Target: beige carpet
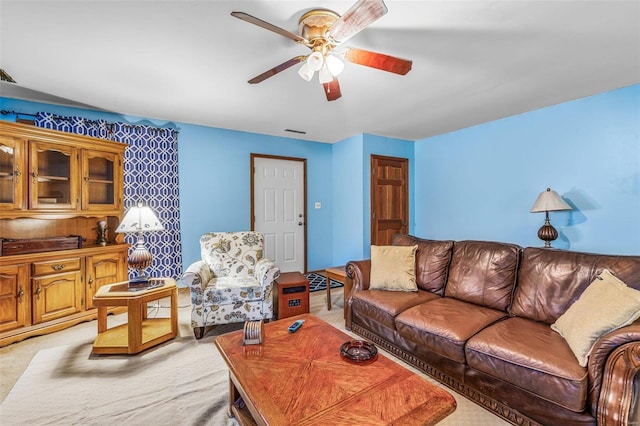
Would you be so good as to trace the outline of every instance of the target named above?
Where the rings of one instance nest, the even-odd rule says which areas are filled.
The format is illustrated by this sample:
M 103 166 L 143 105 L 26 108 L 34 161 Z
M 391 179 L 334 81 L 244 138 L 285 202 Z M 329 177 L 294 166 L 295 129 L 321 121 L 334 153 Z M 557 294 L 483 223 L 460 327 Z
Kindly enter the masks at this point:
M 236 423 L 226 416 L 228 378 L 226 366 L 212 342 L 217 334 L 229 330 L 212 330 L 200 341 L 195 340 L 190 330 L 188 296 L 181 293 L 179 311 L 180 337 L 136 356 L 99 356 L 91 354 L 91 344 L 95 337 L 96 321 L 83 324 L 49 335 L 34 338 L 0 349 L 0 363 L 4 401 L 0 407 L 0 425 L 115 425 L 232 425 Z M 458 403 L 458 409 L 440 424 L 445 425 L 502 425 L 506 423 L 452 391 Z M 312 293 L 310 311 L 344 331 L 341 306 L 342 289 L 332 290 L 333 310 L 327 311 L 324 292 Z M 150 315 L 167 316 L 163 300 L 159 309 L 152 309 Z M 109 326 L 125 321 L 124 314 L 109 318 Z

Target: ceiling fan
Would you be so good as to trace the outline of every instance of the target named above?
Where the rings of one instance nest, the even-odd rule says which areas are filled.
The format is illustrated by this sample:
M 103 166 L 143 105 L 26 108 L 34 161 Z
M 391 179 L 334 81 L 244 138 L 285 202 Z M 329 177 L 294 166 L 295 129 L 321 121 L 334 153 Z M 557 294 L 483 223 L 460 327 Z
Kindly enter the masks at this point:
M 309 82 L 317 71 L 328 101 L 332 101 L 342 97 L 337 76 L 345 69 L 343 59 L 353 63 L 402 75 L 408 74 L 412 66 L 412 61 L 399 58 L 380 53 L 354 48 L 343 48 L 339 47 L 346 41 L 386 14 L 388 10 L 383 0 L 359 0 L 341 16 L 329 9 L 313 9 L 302 15 L 299 20 L 299 34 L 295 34 L 279 27 L 243 12 L 231 12 L 232 16 L 274 32 L 306 46 L 313 51 L 309 54 L 297 56 L 249 80 L 249 84 L 257 84 L 299 63 L 304 62 L 297 73 Z

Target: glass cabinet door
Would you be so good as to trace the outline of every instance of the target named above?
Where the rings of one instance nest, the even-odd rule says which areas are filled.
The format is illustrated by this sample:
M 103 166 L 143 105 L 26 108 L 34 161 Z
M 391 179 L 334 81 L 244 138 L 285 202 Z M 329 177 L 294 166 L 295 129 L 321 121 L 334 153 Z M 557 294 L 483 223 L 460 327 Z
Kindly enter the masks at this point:
M 121 193 L 122 165 L 118 155 L 111 153 L 98 152 L 89 150 L 83 150 L 82 155 L 82 172 L 83 176 L 82 189 L 82 208 L 88 210 L 119 209 L 121 202 Z
M 78 205 L 78 189 L 77 178 L 78 156 L 76 148 L 60 145 L 37 142 L 30 142 L 30 209 L 76 209 Z
M 10 137 L 1 136 L 0 139 L 0 210 L 15 210 L 24 208 L 25 190 L 26 190 L 25 179 L 26 159 L 23 152 L 24 144 L 22 140 Z

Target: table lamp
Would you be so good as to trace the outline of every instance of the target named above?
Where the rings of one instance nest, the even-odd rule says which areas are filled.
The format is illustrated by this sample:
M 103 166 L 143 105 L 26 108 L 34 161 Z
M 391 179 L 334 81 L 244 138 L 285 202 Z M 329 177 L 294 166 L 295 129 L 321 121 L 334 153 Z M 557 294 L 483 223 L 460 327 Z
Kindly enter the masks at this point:
M 554 211 L 571 210 L 572 208 L 569 204 L 564 201 L 557 192 L 548 188 L 540 194 L 531 209 L 531 212 L 545 212 L 546 216 L 544 224 L 538 231 L 538 237 L 545 242 L 545 248 L 551 248 L 551 241 L 557 239 L 558 233 L 556 229 L 550 224 L 549 215 L 549 211 Z
M 143 233 L 147 232 L 164 230 L 164 228 L 157 217 L 148 206 L 143 206 L 143 202 L 138 202 L 137 205 L 131 207 L 126 213 L 121 223 L 115 231 L 117 233 L 137 233 L 137 242 L 133 250 L 129 256 L 128 263 L 131 268 L 138 270 L 138 276 L 129 281 L 129 286 L 135 286 L 146 285 L 148 282 L 148 277 L 144 274 L 144 270 L 150 266 L 152 262 L 152 255 L 146 247 L 144 242 Z

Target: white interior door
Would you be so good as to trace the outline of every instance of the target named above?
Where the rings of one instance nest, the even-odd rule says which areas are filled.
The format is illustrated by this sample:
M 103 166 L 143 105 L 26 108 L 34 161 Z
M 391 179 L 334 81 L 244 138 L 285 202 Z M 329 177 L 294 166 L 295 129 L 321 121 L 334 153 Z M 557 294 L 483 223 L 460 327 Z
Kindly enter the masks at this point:
M 254 230 L 261 232 L 265 239 L 264 256 L 275 261 L 282 272 L 298 271 L 304 274 L 305 270 L 305 237 L 306 233 L 305 214 L 305 161 L 267 157 L 253 156 L 253 182 Z

